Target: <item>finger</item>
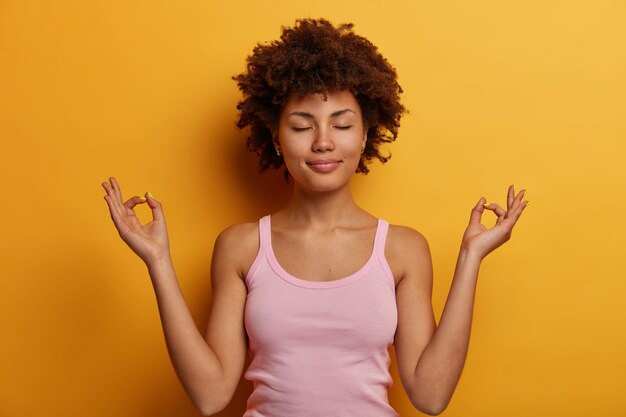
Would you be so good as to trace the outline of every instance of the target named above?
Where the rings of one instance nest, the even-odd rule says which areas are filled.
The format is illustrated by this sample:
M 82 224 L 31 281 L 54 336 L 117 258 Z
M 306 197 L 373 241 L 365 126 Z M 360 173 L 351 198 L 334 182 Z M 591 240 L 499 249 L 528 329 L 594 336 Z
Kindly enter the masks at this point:
M 110 181 L 115 194 L 121 206 L 123 204 L 123 200 L 120 186 L 116 179 L 114 177 L 110 177 Z
M 498 216 L 498 217 L 507 215 L 505 214 L 508 212 L 506 211 L 496 203 L 492 203 L 485 205 L 485 208 L 495 212 L 494 213 Z
M 165 219 L 161 203 L 156 200 L 149 192 L 146 192 L 145 195 L 148 204 L 151 209 L 153 217 L 153 220 L 165 222 Z
M 107 203 L 109 207 L 110 215 L 113 221 L 116 228 L 117 228 L 119 232 L 124 226 L 121 216 L 113 200 L 114 200 L 112 196 L 108 195 L 104 197 L 104 198 Z
M 120 215 L 125 214 L 123 215 L 128 215 L 132 216 L 136 215 L 132 209 L 136 204 L 134 204 L 130 208 L 127 203 L 129 203 L 132 199 L 132 198 L 123 203 L 121 190 L 120 186 L 115 177 L 110 177 L 110 179 L 116 198 L 115 198 L 118 208 Z
M 517 221 L 523 212 L 527 205 L 528 205 L 529 201 L 524 201 L 514 210 L 510 217 L 515 221 L 513 222 L 517 222 Z
M 508 189 L 507 196 L 507 210 L 510 209 L 513 203 L 515 195 L 514 190 L 514 185 L 510 185 Z
M 111 197 L 110 201 L 117 211 L 120 216 L 126 213 L 126 211 L 123 206 L 122 202 L 120 199 L 114 183 L 112 180 L 113 177 L 109 177 L 110 184 L 106 182 L 102 184 L 105 189 L 110 197 Z
M 111 185 L 106 181 L 101 184 L 107 193 L 107 195 L 112 196 L 114 195 L 114 191 Z
M 146 203 L 146 199 L 142 197 L 138 196 L 133 196 L 123 204 L 128 209 L 132 211 L 134 207 L 138 204 Z
M 504 221 L 506 226 L 510 229 L 512 229 L 515 224 L 528 204 L 530 202 L 526 201 L 517 206 L 517 207 L 509 211 L 507 217 Z
M 470 217 L 470 224 L 475 223 L 480 223 L 481 221 L 482 214 L 484 210 L 484 202 L 487 200 L 483 197 L 481 197 L 477 204 L 474 206 L 471 212 Z
M 498 217 L 496 224 L 498 224 L 502 222 L 505 218 L 507 212 L 501 207 L 498 204 L 494 203 L 490 203 L 492 204 L 485 205 L 485 209 L 487 209 L 493 211 Z
M 118 217 L 121 217 L 124 212 L 118 200 L 115 192 L 112 187 L 107 181 L 101 184 L 108 194 L 105 197 L 105 201 L 106 199 L 108 205 L 111 212 L 115 211 Z
M 523 188 L 517 195 L 514 200 L 512 205 L 511 208 L 516 208 L 521 202 L 526 192 L 525 188 L 524 190 Z

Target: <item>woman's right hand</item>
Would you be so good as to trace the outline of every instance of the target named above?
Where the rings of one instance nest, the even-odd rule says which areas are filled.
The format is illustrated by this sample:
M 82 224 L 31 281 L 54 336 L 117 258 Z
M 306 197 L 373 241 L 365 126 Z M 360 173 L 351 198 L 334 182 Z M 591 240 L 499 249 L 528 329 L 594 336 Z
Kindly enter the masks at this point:
M 169 242 L 166 224 L 161 204 L 146 192 L 145 198 L 137 196 L 132 197 L 123 203 L 120 187 L 114 177 L 109 177 L 110 182 L 101 183 L 108 194 L 104 197 L 108 205 L 113 222 L 121 238 L 147 265 L 169 256 Z M 141 224 L 134 211 L 134 206 L 147 202 L 152 212 L 153 220 L 145 225 Z

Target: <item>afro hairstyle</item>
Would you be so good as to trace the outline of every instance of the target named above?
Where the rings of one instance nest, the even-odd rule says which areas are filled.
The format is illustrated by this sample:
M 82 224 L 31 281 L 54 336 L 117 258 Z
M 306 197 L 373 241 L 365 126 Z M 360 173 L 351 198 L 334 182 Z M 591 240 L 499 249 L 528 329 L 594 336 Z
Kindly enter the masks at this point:
M 385 164 L 390 156 L 381 154 L 379 147 L 384 142 L 393 142 L 397 136 L 401 117 L 407 111 L 398 98 L 403 91 L 398 83 L 396 71 L 369 40 L 354 33 L 352 29 L 354 25 L 350 23 L 335 26 L 326 19 L 298 19 L 293 27 L 283 27 L 280 39 L 267 44 L 257 44 L 247 59 L 246 71 L 233 77 L 244 97 L 236 104 L 239 111 L 238 128 L 243 129 L 249 126 L 250 130 L 246 148 L 260 156 L 260 173 L 272 168 L 279 169 L 284 163 L 283 158 L 275 152 L 272 139 L 272 128 L 277 127 L 282 107 L 292 95 L 302 96 L 312 93 L 322 94 L 325 100 L 328 90 L 349 90 L 355 97 L 361 108 L 364 125 L 367 129 L 367 141 L 356 172 L 366 174 L 370 171 L 365 164 L 375 158 Z

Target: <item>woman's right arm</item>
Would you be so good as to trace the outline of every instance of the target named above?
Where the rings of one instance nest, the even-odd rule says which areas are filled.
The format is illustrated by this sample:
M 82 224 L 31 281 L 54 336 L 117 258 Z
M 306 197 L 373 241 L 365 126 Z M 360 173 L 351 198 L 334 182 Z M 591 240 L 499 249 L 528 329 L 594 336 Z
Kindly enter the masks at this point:
M 214 246 L 211 277 L 213 298 L 206 336 L 206 341 L 200 334 L 189 311 L 178 283 L 169 257 L 148 267 L 155 292 L 162 324 L 170 359 L 181 382 L 191 399 L 203 415 L 212 415 L 224 409 L 230 401 L 237 387 L 243 370 L 247 348 L 243 319 L 247 291 L 245 285 L 236 272 L 231 256 L 238 251 L 229 250 L 229 242 L 232 238 L 227 230 L 218 237 Z
M 111 183 L 102 183 L 107 193 L 106 199 L 114 223 L 121 237 L 128 245 L 147 265 L 155 293 L 169 356 L 179 379 L 193 402 L 204 415 L 212 415 L 226 407 L 235 391 L 243 369 L 247 349 L 243 319 L 244 308 L 247 291 L 244 282 L 241 278 L 242 252 L 235 249 L 244 249 L 236 243 L 250 242 L 251 238 L 243 239 L 240 235 L 247 230 L 245 226 L 228 228 L 217 239 L 213 253 L 212 274 L 213 299 L 206 340 L 201 335 L 194 323 L 177 280 L 170 255 L 166 224 L 161 204 L 153 198 L 143 199 L 136 196 L 123 203 L 119 186 L 112 176 Z M 153 212 L 153 221 L 142 226 L 134 213 L 133 207 L 146 201 Z

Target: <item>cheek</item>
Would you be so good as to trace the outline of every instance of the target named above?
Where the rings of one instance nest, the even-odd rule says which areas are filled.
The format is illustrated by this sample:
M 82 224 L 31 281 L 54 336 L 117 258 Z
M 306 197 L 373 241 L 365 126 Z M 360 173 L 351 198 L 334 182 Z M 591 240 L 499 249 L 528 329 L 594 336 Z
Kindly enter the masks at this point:
M 347 137 L 343 147 L 345 152 L 351 155 L 360 155 L 363 145 L 363 135 L 354 135 L 349 138 Z
M 282 150 L 283 160 L 286 168 L 292 175 L 302 169 L 305 163 L 305 151 L 296 147 L 289 143 L 284 143 Z
M 297 162 L 303 159 L 309 150 L 306 144 L 302 141 L 296 141 L 287 139 L 282 141 L 281 145 L 283 152 L 284 158 L 291 161 L 293 163 Z

